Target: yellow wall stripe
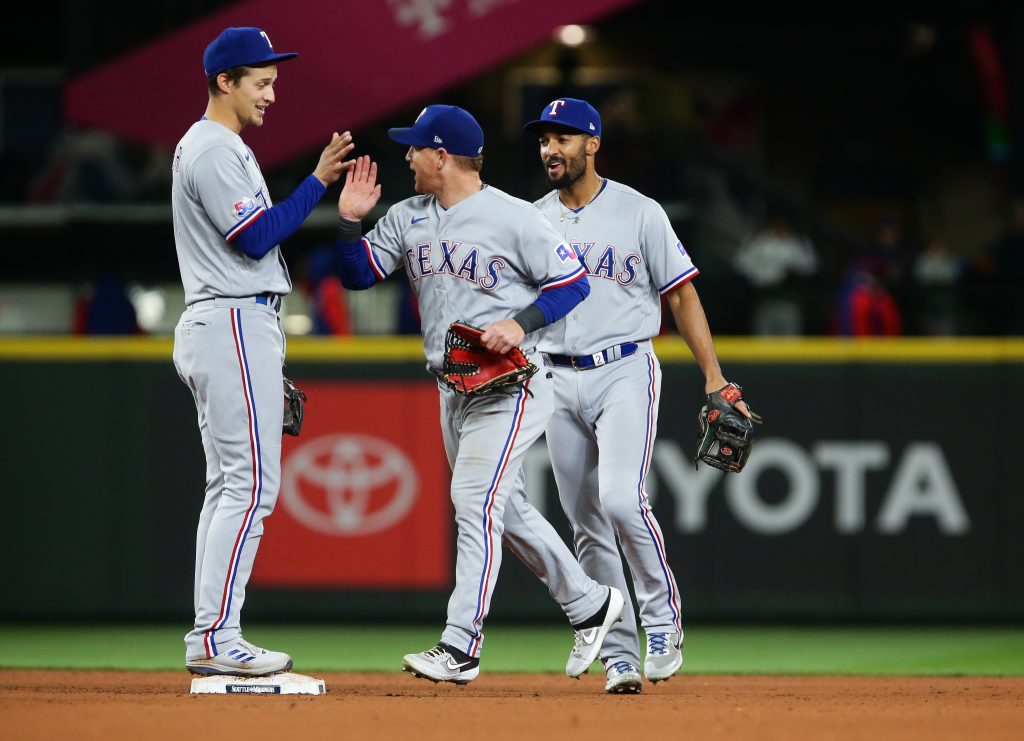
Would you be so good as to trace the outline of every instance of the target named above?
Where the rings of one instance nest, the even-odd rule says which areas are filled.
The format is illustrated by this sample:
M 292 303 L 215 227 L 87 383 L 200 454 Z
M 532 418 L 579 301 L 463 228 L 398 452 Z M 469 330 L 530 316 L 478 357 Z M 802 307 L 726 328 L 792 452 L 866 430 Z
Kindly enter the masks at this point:
M 1024 339 L 984 338 L 902 338 L 886 339 L 721 337 L 715 340 L 720 361 L 750 364 L 811 363 L 894 363 L 899 364 L 1024 362 Z M 173 340 L 169 337 L 0 336 L 0 361 L 26 361 L 69 362 L 150 361 L 171 362 Z M 295 337 L 288 339 L 288 357 L 289 361 L 400 362 L 424 360 L 420 337 L 362 336 L 341 338 Z M 678 337 L 666 337 L 655 340 L 657 354 L 665 362 L 692 362 L 691 352 Z

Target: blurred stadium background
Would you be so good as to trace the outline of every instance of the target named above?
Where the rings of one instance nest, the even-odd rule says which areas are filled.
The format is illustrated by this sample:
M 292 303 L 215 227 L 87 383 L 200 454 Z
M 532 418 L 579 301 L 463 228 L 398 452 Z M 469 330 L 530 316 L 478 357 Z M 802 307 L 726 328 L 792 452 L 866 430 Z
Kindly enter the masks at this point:
M 426 103 L 454 103 L 473 111 L 486 131 L 484 180 L 531 201 L 546 190 L 534 143 L 520 125 L 558 94 L 586 97 L 600 109 L 606 128 L 597 170 L 661 201 L 703 274 L 697 281 L 728 376 L 742 380 L 768 422 L 747 473 L 728 479 L 690 463 L 700 376 L 668 325 L 660 342 L 666 385 L 651 489 L 690 617 L 704 622 L 770 621 L 1007 623 L 1024 618 L 1024 481 L 1012 458 L 1024 397 L 1024 173 L 1023 142 L 1024 11 L 1010 2 L 911 3 L 813 15 L 678 5 L 671 1 L 407 0 L 272 3 L 159 0 L 131 8 L 84 0 L 30 8 L 6 20 L 0 70 L 0 371 L 13 410 L 2 434 L 8 529 L 0 588 L 0 620 L 182 621 L 190 616 L 194 535 L 204 469 L 191 400 L 170 364 L 170 334 L 182 307 L 168 203 L 172 145 L 204 108 L 201 50 L 225 25 L 258 25 L 300 58 L 282 69 L 277 104 L 251 142 L 275 198 L 285 197 L 312 168 L 331 130 L 352 129 L 359 150 L 380 162 L 385 206 L 411 194 L 411 178 L 387 127 L 408 125 Z M 284 249 L 297 284 L 282 313 L 290 336 L 288 373 L 312 398 L 304 437 L 286 441 L 282 499 L 268 525 L 246 606 L 247 621 L 440 622 L 451 584 L 454 538 L 433 385 L 423 372 L 417 321 L 402 274 L 367 294 L 344 294 L 323 266 L 334 236 L 336 186 Z M 561 616 L 537 581 L 507 557 L 492 612 L 493 620 L 558 624 Z M 532 498 L 566 534 L 542 446 L 527 464 Z

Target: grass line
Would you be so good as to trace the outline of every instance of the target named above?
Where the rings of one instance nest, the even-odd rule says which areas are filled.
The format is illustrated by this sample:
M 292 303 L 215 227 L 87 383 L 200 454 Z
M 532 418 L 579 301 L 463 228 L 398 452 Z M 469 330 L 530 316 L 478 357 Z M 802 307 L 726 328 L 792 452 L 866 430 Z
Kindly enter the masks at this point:
M 684 670 L 693 673 L 911 675 L 1024 675 L 1024 629 L 962 626 L 877 628 L 717 626 L 691 626 L 687 629 Z M 9 668 L 183 670 L 184 626 L 0 626 L 0 667 Z M 246 636 L 259 645 L 291 653 L 299 671 L 400 671 L 402 654 L 425 650 L 438 640 L 439 626 L 312 626 L 252 625 Z M 495 625 L 488 629 L 482 660 L 484 671 L 561 673 L 573 640 L 569 627 Z

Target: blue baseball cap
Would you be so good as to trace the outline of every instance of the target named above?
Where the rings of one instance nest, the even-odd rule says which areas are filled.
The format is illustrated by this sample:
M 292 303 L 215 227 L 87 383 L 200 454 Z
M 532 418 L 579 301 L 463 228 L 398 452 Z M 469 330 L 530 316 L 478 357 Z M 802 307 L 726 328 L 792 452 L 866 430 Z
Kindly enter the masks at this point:
M 232 68 L 240 66 L 258 66 L 283 61 L 297 57 L 298 53 L 275 53 L 267 34 L 259 28 L 251 27 L 228 27 L 206 48 L 203 59 L 206 76 L 211 77 Z
M 412 127 L 402 128 L 390 128 L 387 133 L 392 140 L 409 146 L 443 148 L 452 154 L 470 157 L 476 157 L 482 153 L 484 140 L 482 129 L 473 116 L 463 109 L 456 106 L 446 105 L 431 105 L 422 110 Z
M 539 118 L 524 125 L 525 131 L 538 132 L 543 126 L 554 124 L 579 131 L 592 136 L 601 136 L 601 121 L 600 116 L 594 107 L 584 100 L 572 98 L 561 98 L 554 100 L 545 107 Z

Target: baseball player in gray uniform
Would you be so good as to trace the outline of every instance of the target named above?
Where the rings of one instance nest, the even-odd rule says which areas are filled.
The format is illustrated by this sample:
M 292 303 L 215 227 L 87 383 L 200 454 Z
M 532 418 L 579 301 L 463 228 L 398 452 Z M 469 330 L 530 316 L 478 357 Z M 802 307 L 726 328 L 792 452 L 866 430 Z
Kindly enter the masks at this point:
M 660 331 L 660 296 L 665 294 L 680 332 L 704 373 L 707 393 L 726 386 L 701 303 L 690 281 L 699 274 L 660 205 L 631 188 L 596 174 L 595 157 L 600 147 L 601 121 L 596 109 L 583 100 L 563 98 L 552 101 L 526 129 L 539 137 L 540 155 L 553 190 L 535 204 L 579 257 L 591 283 L 591 297 L 544 331 L 537 345 L 554 376 L 555 402 L 546 437 L 561 503 L 573 527 L 576 552 L 588 575 L 627 592 L 617 541 L 628 564 L 647 641 L 643 673 L 652 682 L 668 679 L 681 667 L 683 635 L 680 594 L 667 558 L 662 532 L 644 490 L 655 439 L 662 373 L 649 339 Z M 613 693 L 638 693 L 642 686 L 636 620 L 631 604 L 627 604 L 622 621 L 611 629 L 600 653 L 607 675 L 606 691 Z
M 380 199 L 375 164 L 361 156 L 347 176 L 339 201 L 338 249 L 343 283 L 349 289 L 366 289 L 403 267 L 419 301 L 428 368 L 442 368 L 447 328 L 456 320 L 484 328 L 483 343 L 489 349 L 503 354 L 518 344 L 537 363 L 536 330 L 563 317 L 588 294 L 588 283 L 578 258 L 535 207 L 484 184 L 481 179 L 483 132 L 469 112 L 453 106 L 435 105 L 425 108 L 412 127 L 388 130 L 390 138 L 409 147 L 405 158 L 414 174 L 417 196 L 398 202 L 364 238 L 360 222 Z M 620 590 L 603 586 L 587 576 L 555 530 L 526 500 L 521 469 L 524 453 L 543 432 L 552 410 L 552 379 L 541 370 L 514 393 L 469 398 L 439 383 L 442 435 L 452 472 L 451 493 L 458 528 L 455 586 L 448 605 L 447 624 L 435 648 L 403 657 L 404 670 L 426 679 L 464 684 L 478 676 L 484 622 L 498 574 L 503 541 L 547 586 L 576 629 L 576 641 L 565 670 L 569 676 L 580 676 L 597 656 L 604 637 L 621 612 L 624 598 Z
M 186 635 L 186 667 L 191 673 L 259 676 L 289 669 L 293 662 L 287 654 L 258 647 L 243 639 L 239 616 L 266 517 L 273 511 L 279 490 L 283 405 L 283 369 L 285 339 L 278 317 L 281 299 L 293 286 L 278 243 L 297 229 L 325 192 L 353 162 L 342 160 L 352 150 L 351 135 L 334 133 L 316 168 L 285 201 L 273 206 L 255 156 L 238 135 L 246 125 L 261 126 L 275 98 L 276 64 L 298 55 L 275 52 L 266 33 L 256 27 L 228 28 L 205 49 L 204 62 L 210 98 L 204 115 L 178 142 L 172 166 L 172 205 L 174 236 L 187 307 L 176 326 L 173 359 L 177 371 L 194 396 L 207 464 L 205 497 L 197 531 L 193 630 Z

